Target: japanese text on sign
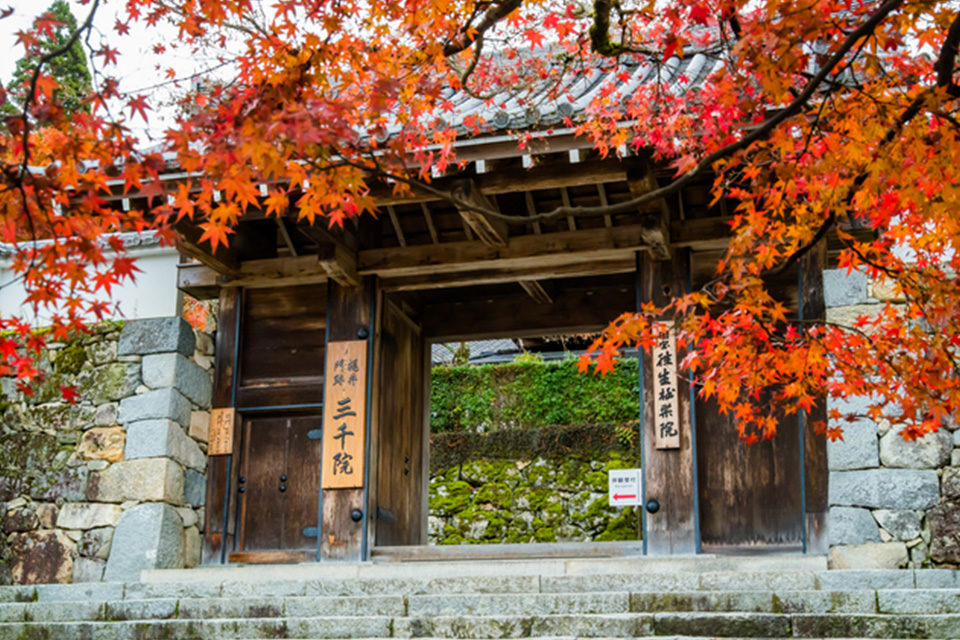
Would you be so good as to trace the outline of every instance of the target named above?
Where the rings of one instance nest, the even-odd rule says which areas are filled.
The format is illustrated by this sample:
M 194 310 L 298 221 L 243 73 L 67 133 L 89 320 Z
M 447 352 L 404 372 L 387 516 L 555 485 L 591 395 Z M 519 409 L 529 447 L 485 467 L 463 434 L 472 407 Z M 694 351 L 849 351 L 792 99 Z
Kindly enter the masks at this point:
M 610 469 L 608 476 L 608 500 L 609 506 L 635 506 L 641 504 L 642 495 L 640 469 Z
M 224 455 L 231 454 L 233 446 L 235 413 L 234 408 L 216 408 L 211 411 L 210 418 L 210 424 L 208 440 L 208 455 Z
M 672 449 L 680 447 L 680 419 L 678 407 L 678 393 L 675 333 L 667 323 L 660 323 L 661 331 L 652 351 L 654 382 L 654 415 L 655 443 L 656 449 Z
M 325 383 L 323 438 L 322 489 L 363 487 L 365 439 L 367 340 L 328 342 Z

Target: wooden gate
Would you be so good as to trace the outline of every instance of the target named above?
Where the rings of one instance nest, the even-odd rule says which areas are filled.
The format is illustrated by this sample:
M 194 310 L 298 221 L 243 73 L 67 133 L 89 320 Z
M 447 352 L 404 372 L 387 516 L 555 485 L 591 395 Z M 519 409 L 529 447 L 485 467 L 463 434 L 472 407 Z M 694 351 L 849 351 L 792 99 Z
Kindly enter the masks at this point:
M 240 515 L 239 550 L 244 551 L 305 551 L 307 559 L 315 556 L 320 472 L 320 441 L 317 436 L 321 427 L 320 415 L 294 416 L 273 416 L 246 417 L 243 422 L 243 448 L 238 483 L 238 503 Z

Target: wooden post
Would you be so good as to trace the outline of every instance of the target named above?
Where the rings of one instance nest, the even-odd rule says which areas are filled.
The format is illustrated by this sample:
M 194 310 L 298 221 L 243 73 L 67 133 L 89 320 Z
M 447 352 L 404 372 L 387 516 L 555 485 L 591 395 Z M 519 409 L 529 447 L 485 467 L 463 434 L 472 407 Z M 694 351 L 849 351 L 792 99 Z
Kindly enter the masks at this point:
M 320 561 L 361 561 L 363 557 L 365 522 L 371 515 L 366 513 L 365 496 L 365 485 L 357 487 L 321 489 L 319 557 Z M 374 278 L 366 278 L 360 287 L 347 288 L 331 280 L 328 285 L 327 326 L 327 345 L 334 342 L 368 340 L 368 354 L 373 355 L 369 347 Z M 372 357 L 367 357 L 366 380 L 370 380 L 371 373 L 376 370 Z M 325 379 L 325 404 L 328 397 L 332 397 L 331 390 L 332 379 Z M 370 402 L 368 388 L 364 388 L 364 403 L 369 414 Z M 324 432 L 335 427 L 325 420 L 323 426 Z M 369 470 L 370 462 L 368 458 L 364 467 Z M 322 458 L 326 464 L 328 457 L 325 452 Z
M 202 559 L 203 564 L 221 562 L 233 547 L 235 532 L 235 512 L 236 500 L 229 494 L 235 493 L 237 465 L 232 464 L 233 455 L 209 455 L 207 460 L 204 536 Z M 233 402 L 233 390 L 236 371 L 237 335 L 238 321 L 240 316 L 241 290 L 237 288 L 220 289 L 219 312 L 215 351 L 215 369 L 211 405 L 214 410 L 231 407 Z M 240 430 L 234 423 L 232 451 L 239 451 Z M 227 524 L 226 534 L 224 530 L 225 520 Z
M 696 511 L 694 448 L 695 431 L 692 419 L 689 384 L 680 378 L 677 382 L 679 444 L 677 448 L 657 448 L 657 435 L 662 418 L 655 414 L 655 365 L 653 355 L 642 350 L 642 400 L 641 413 L 643 429 L 642 443 L 643 498 L 644 547 L 648 555 L 694 554 L 699 551 Z M 648 252 L 638 253 L 638 303 L 652 302 L 660 306 L 686 291 L 689 265 L 689 249 L 679 249 L 674 252 L 672 261 L 653 260 Z M 682 357 L 682 352 L 676 354 L 677 363 Z
M 803 469 L 804 475 L 805 552 L 813 554 L 825 554 L 828 550 L 826 524 L 828 505 L 828 479 L 829 475 L 825 437 L 816 433 L 813 424 L 827 421 L 826 398 L 822 398 L 804 417 L 802 428 L 804 463 Z M 827 240 L 823 239 L 811 250 L 800 259 L 801 317 L 804 321 L 825 320 L 826 314 L 823 287 L 823 272 L 826 267 Z

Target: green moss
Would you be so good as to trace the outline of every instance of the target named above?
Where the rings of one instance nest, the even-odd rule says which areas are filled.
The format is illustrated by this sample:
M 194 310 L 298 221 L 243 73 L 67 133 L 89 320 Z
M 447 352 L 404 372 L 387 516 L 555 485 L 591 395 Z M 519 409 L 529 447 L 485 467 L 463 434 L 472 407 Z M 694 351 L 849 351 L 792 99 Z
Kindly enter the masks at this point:
M 510 487 L 503 483 L 497 483 L 495 482 L 484 485 L 478 489 L 473 497 L 475 503 L 487 503 L 492 504 L 499 508 L 508 510 L 511 509 L 514 503 L 514 494 Z
M 599 541 L 638 540 L 638 519 L 636 511 L 633 507 L 628 507 L 618 516 L 612 518 L 608 523 L 604 530 L 593 539 Z
M 61 375 L 75 375 L 80 373 L 87 359 L 86 351 L 78 340 L 60 350 L 55 359 L 54 364 L 56 372 Z
M 467 483 L 460 480 L 447 483 L 431 483 L 430 491 L 429 508 L 431 512 L 441 515 L 451 515 L 461 510 L 470 504 L 473 488 Z

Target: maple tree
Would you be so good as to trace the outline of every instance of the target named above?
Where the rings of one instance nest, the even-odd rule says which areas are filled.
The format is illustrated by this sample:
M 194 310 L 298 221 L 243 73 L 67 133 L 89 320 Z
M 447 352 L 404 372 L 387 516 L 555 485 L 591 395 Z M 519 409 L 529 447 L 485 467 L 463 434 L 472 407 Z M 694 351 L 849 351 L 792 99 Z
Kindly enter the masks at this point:
M 673 318 L 687 371 L 723 411 L 734 412 L 742 438 L 773 437 L 779 416 L 813 407 L 825 393 L 871 397 L 870 417 L 890 416 L 909 440 L 937 428 L 960 408 L 960 293 L 955 275 L 960 267 L 960 218 L 953 213 L 960 194 L 960 88 L 956 73 L 960 19 L 954 2 L 932 0 L 581 0 L 309 0 L 125 0 L 113 33 L 89 39 L 100 0 L 88 0 L 88 15 L 66 45 L 87 42 L 95 73 L 87 111 L 66 112 L 49 67 L 68 47 L 46 52 L 38 44 L 57 22 L 44 13 L 17 40 L 37 62 L 33 75 L 11 91 L 23 109 L 0 126 L 4 186 L 0 200 L 0 241 L 18 245 L 14 268 L 23 277 L 31 306 L 53 310 L 52 337 L 82 329 L 84 317 L 107 312 L 96 296 L 132 276 L 134 265 L 112 231 L 155 229 L 169 243 L 174 221 L 193 218 L 212 248 L 228 243 L 236 223 L 250 207 L 332 225 L 376 210 L 369 187 L 387 176 L 400 192 L 416 184 L 429 191 L 431 173 L 457 166 L 454 140 L 489 129 L 480 116 L 450 125 L 451 92 L 465 91 L 489 102 L 565 99 L 579 80 L 598 68 L 612 73 L 585 111 L 567 121 L 606 155 L 627 144 L 675 167 L 675 180 L 627 202 L 601 207 L 563 206 L 531 216 L 509 216 L 460 200 L 456 205 L 511 222 L 628 211 L 673 193 L 701 175 L 714 177 L 714 197 L 737 199 L 728 250 L 710 284 L 660 307 L 625 314 L 611 324 L 580 364 L 606 372 L 623 345 L 652 346 L 663 317 Z M 862 270 L 901 297 L 849 326 L 788 318 L 786 307 L 771 295 L 764 278 L 793 268 L 831 233 L 840 240 L 839 266 Z M 150 93 L 123 93 L 114 75 L 120 50 L 111 42 L 135 25 L 174 25 L 176 38 L 156 37 L 155 52 L 211 50 L 221 69 L 182 97 L 176 121 L 164 132 L 160 147 L 139 142 L 129 128 L 154 116 L 160 107 Z M 723 63 L 690 91 L 666 91 L 656 82 L 630 89 L 622 64 L 662 65 L 696 52 Z M 0 375 L 14 373 L 28 390 L 45 337 L 6 309 L 0 323 Z M 152 199 L 150 211 L 118 211 L 105 201 L 112 181 Z M 158 176 L 172 165 L 199 178 L 167 195 Z M 872 230 L 872 240 L 851 233 L 852 228 Z M 166 79 L 177 81 L 175 69 L 159 69 Z M 530 132 L 520 131 L 517 144 L 526 145 Z M 264 198 L 258 185 L 272 185 Z

